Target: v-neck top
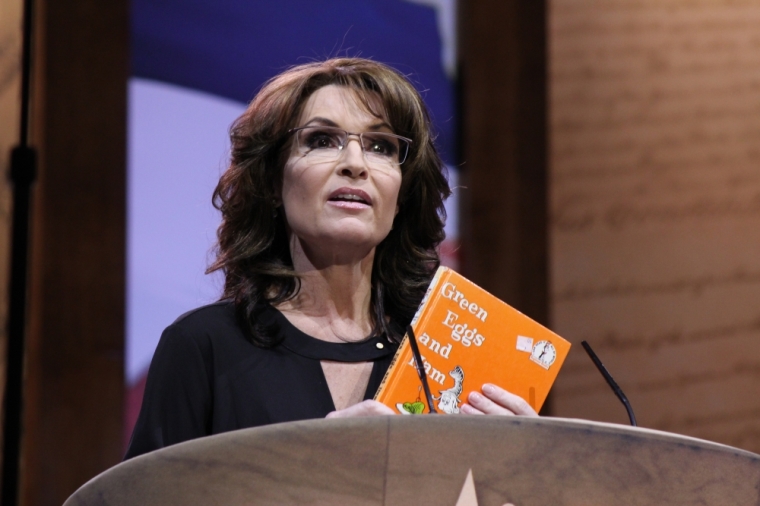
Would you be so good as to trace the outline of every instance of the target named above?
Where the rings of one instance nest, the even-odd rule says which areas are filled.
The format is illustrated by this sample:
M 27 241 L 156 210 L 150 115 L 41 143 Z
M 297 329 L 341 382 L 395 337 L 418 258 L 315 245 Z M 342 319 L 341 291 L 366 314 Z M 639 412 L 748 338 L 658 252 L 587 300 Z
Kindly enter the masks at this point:
M 228 431 L 282 422 L 324 417 L 335 408 L 321 365 L 320 360 L 351 362 L 374 362 L 364 399 L 372 399 L 398 347 L 384 337 L 373 337 L 359 343 L 330 343 L 310 336 L 295 327 L 281 312 L 269 305 L 265 306 L 259 318 L 261 323 L 282 338 L 281 343 L 273 348 L 261 348 L 251 342 L 237 322 L 233 302 L 225 301 L 196 309 L 180 317 L 163 332 L 150 365 L 141 409 L 125 459 L 187 440 Z

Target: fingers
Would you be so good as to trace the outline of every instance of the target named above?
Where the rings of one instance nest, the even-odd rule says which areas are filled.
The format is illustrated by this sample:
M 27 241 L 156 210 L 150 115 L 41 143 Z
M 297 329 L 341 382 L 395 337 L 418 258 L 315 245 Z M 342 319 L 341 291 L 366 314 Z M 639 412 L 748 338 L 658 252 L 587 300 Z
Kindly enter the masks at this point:
M 538 416 L 537 413 L 530 404 L 521 397 L 511 393 L 493 384 L 484 384 L 483 389 L 484 395 L 494 402 L 506 408 L 516 415 L 527 416 Z
M 460 406 L 460 411 L 464 414 L 480 415 L 484 414 L 532 416 L 538 416 L 535 410 L 523 399 L 519 396 L 511 393 L 493 384 L 485 384 L 482 389 L 482 393 L 474 391 L 469 394 L 466 402 Z M 396 414 L 391 408 L 379 402 L 372 400 L 366 400 L 347 408 L 329 413 L 326 418 L 337 418 L 392 415 Z
M 485 384 L 482 390 L 482 394 L 474 391 L 468 395 L 467 403 L 462 404 L 461 411 L 466 414 L 492 414 L 507 415 L 538 416 L 536 412 L 524 399 L 501 388 L 495 385 L 489 384 Z
M 366 400 L 354 405 L 353 405 L 341 410 L 334 411 L 328 414 L 325 418 L 336 418 L 359 417 L 389 415 L 394 415 L 395 413 L 391 408 L 379 402 L 372 400 Z
M 464 414 L 475 415 L 481 415 L 485 414 L 484 412 L 477 409 L 470 404 L 468 403 L 464 403 L 460 408 L 460 412 Z
M 469 407 L 472 407 L 474 412 L 468 412 L 468 410 L 463 410 L 465 413 L 470 414 L 508 415 L 514 415 L 515 413 L 506 407 L 500 405 L 478 392 L 474 391 L 468 395 L 468 401 Z

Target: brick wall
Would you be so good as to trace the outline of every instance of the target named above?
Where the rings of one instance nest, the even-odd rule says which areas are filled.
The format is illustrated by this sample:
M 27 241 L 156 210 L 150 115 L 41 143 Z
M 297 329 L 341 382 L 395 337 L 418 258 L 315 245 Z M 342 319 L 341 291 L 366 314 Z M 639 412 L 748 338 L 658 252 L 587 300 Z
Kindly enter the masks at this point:
M 552 328 L 577 344 L 584 338 L 590 342 L 629 397 L 642 426 L 696 436 L 760 452 L 760 2 L 744 0 L 552 0 L 549 15 L 551 182 L 550 209 Z M 626 413 L 578 345 L 560 375 L 555 389 L 554 408 L 555 415 L 627 423 Z

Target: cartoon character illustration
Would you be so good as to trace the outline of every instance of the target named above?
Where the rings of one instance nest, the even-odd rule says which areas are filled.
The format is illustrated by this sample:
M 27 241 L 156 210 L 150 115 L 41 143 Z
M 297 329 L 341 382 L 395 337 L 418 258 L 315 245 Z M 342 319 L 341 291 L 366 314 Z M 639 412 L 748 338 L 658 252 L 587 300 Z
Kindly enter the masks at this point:
M 421 401 L 420 397 L 421 387 L 418 387 L 418 395 L 416 401 L 412 402 L 397 403 L 396 406 L 397 410 L 402 414 L 406 415 L 410 415 L 423 414 L 426 407 L 425 403 Z
M 463 386 L 464 373 L 461 367 L 458 365 L 448 374 L 454 379 L 455 383 L 453 387 L 443 391 L 439 391 L 441 397 L 434 397 L 435 400 L 439 400 L 437 408 L 443 412 L 449 414 L 455 414 L 459 413 L 459 409 L 458 405 L 462 402 L 459 398 L 463 390 L 462 384 Z

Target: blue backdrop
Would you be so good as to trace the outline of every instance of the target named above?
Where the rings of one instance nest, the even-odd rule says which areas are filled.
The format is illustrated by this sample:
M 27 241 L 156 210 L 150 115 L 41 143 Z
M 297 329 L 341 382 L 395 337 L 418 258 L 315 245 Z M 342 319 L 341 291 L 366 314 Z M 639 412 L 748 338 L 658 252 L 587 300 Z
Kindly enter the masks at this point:
M 363 56 L 387 63 L 408 76 L 423 95 L 430 110 L 439 136 L 438 145 L 446 163 L 454 163 L 455 129 L 454 86 L 442 67 L 442 43 L 437 21 L 444 4 L 453 9 L 452 2 L 421 2 L 440 5 L 436 8 L 400 0 L 279 0 L 275 1 L 225 0 L 134 0 L 132 4 L 132 21 L 133 75 L 179 85 L 241 102 L 249 102 L 264 81 L 292 65 L 333 56 Z

